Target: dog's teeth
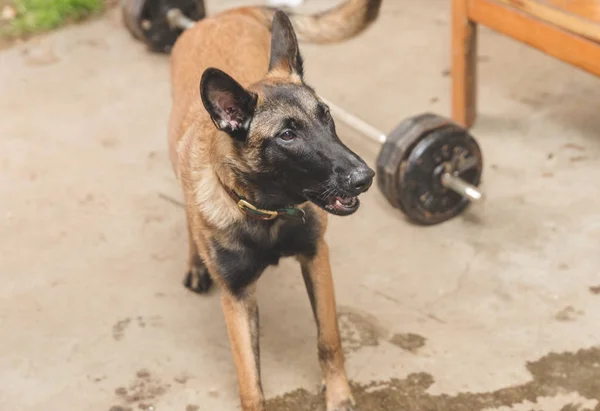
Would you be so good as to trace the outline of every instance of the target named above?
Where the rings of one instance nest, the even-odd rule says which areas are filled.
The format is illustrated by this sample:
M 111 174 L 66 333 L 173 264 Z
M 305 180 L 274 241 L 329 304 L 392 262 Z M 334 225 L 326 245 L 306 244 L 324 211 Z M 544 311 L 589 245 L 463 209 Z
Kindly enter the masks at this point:
M 356 203 L 357 199 L 355 197 L 345 198 L 338 197 L 335 201 L 335 205 L 339 207 L 353 207 Z

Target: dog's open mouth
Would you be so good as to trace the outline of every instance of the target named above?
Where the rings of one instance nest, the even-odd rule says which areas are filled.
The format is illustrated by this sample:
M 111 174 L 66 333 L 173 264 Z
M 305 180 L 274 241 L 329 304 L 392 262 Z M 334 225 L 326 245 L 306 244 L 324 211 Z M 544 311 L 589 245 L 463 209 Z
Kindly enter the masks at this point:
M 310 201 L 332 214 L 340 216 L 344 216 L 352 214 L 359 208 L 360 203 L 359 199 L 355 196 L 333 195 L 326 197 L 318 196 L 311 194 L 307 194 Z
M 353 211 L 356 207 L 358 203 L 358 197 L 345 197 L 335 196 L 330 198 L 329 202 L 326 206 L 326 208 L 331 209 L 338 211 L 345 211 L 343 212 Z

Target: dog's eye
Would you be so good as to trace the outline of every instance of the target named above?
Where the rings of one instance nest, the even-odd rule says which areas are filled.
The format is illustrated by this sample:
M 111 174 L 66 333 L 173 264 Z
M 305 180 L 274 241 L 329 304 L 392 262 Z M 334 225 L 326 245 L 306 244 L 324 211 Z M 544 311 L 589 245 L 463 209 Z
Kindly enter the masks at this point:
M 285 141 L 289 141 L 295 138 L 295 134 L 290 130 L 285 130 L 285 131 L 281 133 L 279 137 L 283 140 Z

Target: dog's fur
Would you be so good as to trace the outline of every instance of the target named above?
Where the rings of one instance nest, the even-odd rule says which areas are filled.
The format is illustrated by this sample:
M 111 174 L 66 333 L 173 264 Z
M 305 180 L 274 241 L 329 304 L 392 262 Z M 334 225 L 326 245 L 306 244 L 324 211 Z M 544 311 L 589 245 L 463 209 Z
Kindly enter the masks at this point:
M 275 9 L 256 7 L 237 8 L 204 19 L 178 37 L 171 54 L 173 104 L 169 125 L 169 151 L 173 168 L 183 190 L 189 238 L 189 269 L 185 285 L 197 292 L 206 292 L 215 281 L 221 290 L 223 308 L 238 377 L 240 399 L 243 411 L 263 411 L 265 407 L 261 384 L 258 333 L 258 311 L 254 285 L 266 267 L 277 264 L 281 257 L 293 256 L 299 260 L 318 329 L 318 350 L 326 391 L 327 411 L 354 410 L 354 402 L 346 376 L 338 326 L 328 247 L 324 239 L 328 214 L 350 215 L 358 208 L 357 196 L 369 188 L 374 172 L 337 138 L 334 124 L 327 107 L 303 80 L 303 64 L 297 39 L 319 43 L 337 42 L 354 36 L 365 30 L 377 17 L 382 0 L 348 0 L 336 8 L 311 16 L 288 15 Z M 280 217 L 266 221 L 250 218 L 237 207 L 232 191 L 263 210 L 295 207 L 304 213 L 304 220 Z

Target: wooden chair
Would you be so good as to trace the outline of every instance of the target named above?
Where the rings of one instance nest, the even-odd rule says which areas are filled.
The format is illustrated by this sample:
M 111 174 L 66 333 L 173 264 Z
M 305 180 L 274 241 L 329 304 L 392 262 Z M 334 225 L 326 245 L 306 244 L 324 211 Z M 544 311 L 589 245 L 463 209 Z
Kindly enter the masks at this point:
M 481 24 L 498 32 L 529 45 L 547 54 L 578 67 L 600 77 L 600 0 L 452 0 L 452 118 L 460 124 L 469 128 L 473 125 L 476 115 L 476 103 L 477 25 Z

